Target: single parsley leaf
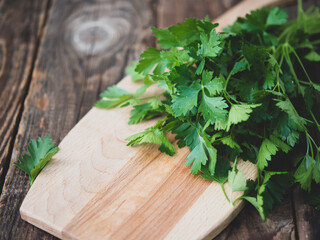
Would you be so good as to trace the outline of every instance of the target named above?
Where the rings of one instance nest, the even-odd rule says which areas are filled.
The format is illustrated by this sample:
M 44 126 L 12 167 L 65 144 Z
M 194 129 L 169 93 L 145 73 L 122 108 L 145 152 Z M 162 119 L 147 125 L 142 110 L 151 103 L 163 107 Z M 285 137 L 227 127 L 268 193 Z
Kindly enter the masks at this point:
M 101 100 L 100 100 L 95 103 L 94 107 L 100 108 L 104 108 L 108 109 L 111 108 L 125 106 L 130 104 L 129 100 L 133 100 L 134 95 L 120 88 L 115 85 L 108 87 L 107 90 L 100 94 Z
M 198 146 L 199 140 L 199 136 L 196 128 L 194 127 L 196 126 L 191 125 L 187 122 L 183 123 L 181 123 L 177 128 L 172 131 L 173 134 L 177 134 L 176 137 L 176 139 L 180 139 L 177 144 L 181 148 L 187 145 L 188 146 L 190 146 L 190 150 L 194 149 L 197 144 Z
M 188 166 L 192 164 L 191 169 L 191 173 L 195 175 L 196 174 L 201 170 L 201 166 L 206 164 L 209 159 L 209 166 L 208 168 L 211 175 L 214 175 L 216 162 L 217 162 L 217 151 L 210 143 L 205 137 L 199 135 L 199 141 L 197 145 L 196 145 L 188 156 L 187 158 L 186 165 Z
M 271 156 L 276 154 L 276 153 L 278 150 L 277 146 L 271 141 L 270 140 L 266 138 L 267 139 L 264 139 L 260 147 L 259 152 L 257 158 L 257 166 L 259 170 L 263 170 L 264 168 L 268 166 L 268 161 L 271 161 Z
M 186 51 L 185 50 L 181 50 L 174 48 L 171 49 L 171 51 L 163 51 L 153 48 L 149 48 L 148 50 L 144 51 L 141 55 L 141 59 L 135 70 L 137 72 L 146 75 L 150 73 L 153 68 L 153 73 L 157 75 L 164 73 L 164 72 L 166 68 L 171 69 L 175 67 L 175 66 L 179 66 L 189 59 L 189 57 Z
M 148 48 L 148 50 L 144 51 L 141 55 L 141 59 L 135 69 L 136 72 L 146 75 L 150 73 L 154 66 L 156 66 L 155 70 L 153 71 L 158 71 L 163 72 L 165 69 L 165 67 L 160 57 L 160 50 L 153 48 Z
M 198 110 L 203 116 L 206 121 L 211 121 L 211 123 L 213 123 L 218 120 L 223 120 L 225 119 L 228 112 L 228 111 L 224 109 L 228 107 L 228 106 L 223 97 L 209 97 L 204 94 L 203 94 L 201 103 Z
M 119 98 L 125 96 L 131 96 L 132 94 L 120 88 L 115 85 L 108 87 L 107 90 L 100 94 L 100 97 L 105 98 L 114 99 Z
M 228 171 L 232 169 L 231 168 L 229 162 L 221 158 L 219 158 L 217 162 L 214 175 L 212 175 L 206 167 L 202 167 L 201 170 L 202 174 L 201 175 L 204 179 L 211 180 L 218 182 L 219 184 L 223 184 L 227 181 L 228 177 Z
M 285 187 L 290 186 L 293 181 L 292 177 L 289 173 L 285 172 L 272 172 L 264 171 L 263 177 L 263 181 L 260 186 L 255 186 L 257 193 L 255 194 L 250 194 L 254 189 L 253 183 L 251 183 L 250 189 L 247 190 L 241 198 L 245 199 L 253 205 L 258 211 L 263 221 L 265 221 L 268 213 L 273 208 L 274 204 L 282 202 L 285 191 Z
M 294 174 L 295 180 L 301 184 L 301 188 L 307 191 L 310 191 L 311 189 L 312 180 L 319 184 L 320 182 L 320 156 L 319 152 L 318 152 L 314 160 L 309 154 L 305 155 L 302 161 Z
M 199 20 L 192 18 L 187 18 L 184 23 L 177 23 L 177 24 L 170 27 L 169 26 L 169 31 L 173 34 L 174 34 L 177 39 L 179 47 L 180 46 L 186 46 L 198 40 L 200 40 L 200 34 L 203 33 L 207 33 L 207 34 L 214 28 L 218 26 L 218 24 L 213 24 L 207 19 L 203 20 Z
M 228 172 L 228 181 L 230 188 L 230 201 L 233 202 L 232 197 L 233 192 L 239 191 L 243 191 L 247 190 L 246 180 L 244 175 L 243 172 L 237 170 L 236 165 L 236 160 L 231 171 Z
M 130 75 L 133 82 L 134 81 L 141 80 L 145 78 L 145 75 L 143 74 L 141 74 L 135 71 L 136 67 L 138 64 L 138 62 L 136 61 L 132 61 L 132 62 L 125 70 L 126 74 Z
M 193 107 L 197 106 L 198 96 L 199 90 L 201 89 L 197 89 L 190 87 L 181 87 L 179 93 L 180 91 L 179 95 L 176 95 L 174 99 L 173 97 L 173 103 L 171 106 L 174 112 L 176 117 L 179 116 L 183 115 L 185 116 Z
M 216 78 L 212 79 L 213 75 L 213 73 L 214 72 L 205 70 L 202 74 L 202 82 L 203 86 L 207 89 L 211 97 L 219 94 L 223 91 L 223 81 L 218 77 L 214 77 Z
M 222 49 L 219 45 L 221 44 L 219 33 L 216 32 L 215 29 L 212 29 L 208 38 L 207 34 L 203 33 L 200 34 L 201 45 L 200 45 L 197 53 L 199 56 L 206 57 L 215 57 L 219 55 Z
M 286 100 L 278 101 L 276 105 L 278 107 L 289 115 L 289 116 L 297 125 L 301 130 L 305 130 L 306 121 L 303 117 L 299 116 L 296 110 L 292 104 L 287 98 Z
M 231 148 L 240 150 L 241 148 L 239 144 L 233 139 L 231 135 L 227 135 L 227 136 L 220 138 L 220 141 L 225 145 L 229 146 Z
M 319 62 L 320 60 L 320 54 L 316 53 L 318 52 L 312 51 L 310 52 L 306 55 L 305 56 L 304 58 L 308 60 L 309 61 Z
M 246 61 L 238 61 L 240 62 L 236 62 L 232 70 L 232 75 L 237 74 L 239 72 L 246 70 L 248 67 L 248 65 Z
M 27 148 L 30 155 L 26 154 L 25 154 L 20 157 L 19 158 L 18 162 L 13 163 L 28 175 L 30 179 L 30 186 L 32 185 L 35 179 L 39 173 L 51 159 L 58 151 L 59 149 L 58 147 L 54 147 L 55 144 L 50 137 L 47 136 L 42 139 L 40 137 L 36 142 L 35 140 L 31 140 Z
M 164 49 L 168 49 L 176 47 L 178 47 L 180 44 L 176 36 L 169 30 L 171 29 L 163 29 L 151 28 L 153 32 L 155 37 L 158 39 L 157 43 Z
M 266 26 L 267 26 L 281 25 L 286 22 L 288 17 L 288 13 L 284 10 L 280 8 L 276 7 L 274 9 L 273 7 L 270 11 L 266 21 Z
M 263 8 L 255 10 L 250 12 L 250 14 L 247 14 L 243 24 L 241 26 L 243 30 L 250 32 L 256 32 L 258 31 L 263 32 L 265 29 L 266 21 L 270 11 L 268 8 L 264 7 Z
M 232 105 L 228 116 L 228 120 L 227 124 L 226 131 L 230 131 L 229 130 L 232 124 L 235 125 L 243 121 L 247 121 L 249 119 L 250 115 L 254 108 L 261 106 L 261 104 L 235 104 L 233 105 Z
M 135 134 L 125 139 L 127 141 L 129 141 L 128 146 L 134 146 L 138 144 L 149 143 L 160 144 L 159 151 L 164 152 L 169 155 L 172 156 L 176 151 L 175 147 L 172 144 L 168 139 L 162 130 L 161 131 L 157 125 L 161 122 L 160 120 L 156 126 L 148 128 L 143 132 Z
M 158 111 L 157 112 L 158 108 L 154 108 L 155 105 L 153 105 L 158 103 L 150 102 L 147 103 L 139 105 L 135 105 L 131 111 L 130 112 L 130 119 L 129 124 L 135 124 L 140 122 L 145 119 L 150 119 L 160 115 L 161 113 L 162 112 Z

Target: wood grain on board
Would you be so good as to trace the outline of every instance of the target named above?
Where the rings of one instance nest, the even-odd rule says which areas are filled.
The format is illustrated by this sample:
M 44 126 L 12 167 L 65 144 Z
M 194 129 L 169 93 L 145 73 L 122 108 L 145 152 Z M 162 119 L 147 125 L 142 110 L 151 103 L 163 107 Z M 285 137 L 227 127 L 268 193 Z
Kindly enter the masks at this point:
M 8 167 L 10 153 L 13 143 L 19 118 L 28 86 L 30 76 L 37 49 L 36 44 L 43 28 L 47 5 L 47 1 L 36 0 L 34 1 L 25 1 L 21 2 L 8 0 L 0 2 L 0 140 L 0 194 L 2 187 L 6 171 Z

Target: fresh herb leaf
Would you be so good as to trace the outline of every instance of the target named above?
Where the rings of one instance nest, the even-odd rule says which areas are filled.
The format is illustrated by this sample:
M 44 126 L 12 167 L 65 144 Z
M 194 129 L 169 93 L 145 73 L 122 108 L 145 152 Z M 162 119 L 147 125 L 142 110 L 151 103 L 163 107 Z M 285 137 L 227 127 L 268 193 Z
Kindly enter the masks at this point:
M 58 147 L 54 147 L 55 144 L 50 137 L 47 136 L 42 139 L 40 138 L 39 137 L 37 141 L 31 140 L 27 148 L 30 155 L 26 154 L 22 155 L 17 162 L 13 163 L 28 175 L 30 179 L 30 186 L 32 185 L 37 176 L 40 172 L 51 159 L 58 151 Z
M 228 172 L 228 181 L 230 188 L 230 200 L 233 204 L 233 200 L 232 196 L 233 192 L 239 191 L 243 191 L 247 190 L 246 179 L 243 173 L 243 172 L 237 170 L 236 165 L 236 160 L 231 171 Z
M 134 61 L 126 68 L 126 71 L 125 69 L 126 74 L 130 75 L 133 82 L 134 81 L 141 80 L 145 78 L 145 75 L 139 73 L 135 71 L 136 67 L 138 64 L 138 62 Z

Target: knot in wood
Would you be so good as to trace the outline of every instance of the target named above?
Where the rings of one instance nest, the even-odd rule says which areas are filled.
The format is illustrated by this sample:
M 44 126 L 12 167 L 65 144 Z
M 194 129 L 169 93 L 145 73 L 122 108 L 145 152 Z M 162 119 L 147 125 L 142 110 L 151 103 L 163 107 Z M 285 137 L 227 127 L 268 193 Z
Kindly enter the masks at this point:
M 108 54 L 113 54 L 123 47 L 130 33 L 131 24 L 129 20 L 121 17 L 104 14 L 98 14 L 102 17 L 97 17 L 93 19 L 88 19 L 85 15 L 79 16 L 71 21 L 69 32 L 69 40 L 76 51 L 83 54 L 88 55 L 98 55 L 102 53 L 108 52 Z

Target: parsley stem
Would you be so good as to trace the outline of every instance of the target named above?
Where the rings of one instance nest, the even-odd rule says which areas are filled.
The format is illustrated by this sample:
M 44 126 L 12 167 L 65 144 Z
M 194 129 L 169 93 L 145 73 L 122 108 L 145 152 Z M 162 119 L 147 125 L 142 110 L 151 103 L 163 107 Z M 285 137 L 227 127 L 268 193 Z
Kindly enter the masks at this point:
M 224 185 L 222 182 L 220 185 L 224 194 L 224 195 L 229 203 L 231 203 L 230 199 L 229 198 L 226 193 L 224 186 Z
M 313 160 L 314 159 L 314 155 L 313 151 L 312 142 L 311 142 L 309 133 L 306 131 L 305 134 L 306 132 L 306 137 L 309 148 L 311 152 L 311 156 Z
M 304 92 L 301 86 L 294 70 L 293 65 L 290 58 L 289 47 L 290 45 L 287 43 L 285 43 L 283 47 L 284 54 L 288 64 L 291 72 L 296 83 L 298 88 L 301 95 L 304 95 Z
M 243 196 L 241 196 L 237 198 L 233 201 L 232 205 L 234 206 L 237 201 L 243 199 Z
M 224 86 L 224 91 L 228 90 L 227 89 L 227 86 L 232 74 L 232 72 L 231 70 L 226 80 L 225 87 Z
M 226 95 L 228 94 L 227 90 L 227 86 L 230 79 L 232 75 L 232 71 L 231 70 L 226 80 L 226 82 L 224 88 L 224 95 L 226 99 L 232 107 L 232 105 L 233 105 L 230 100 L 228 96 Z
M 139 98 L 139 100 L 146 100 L 154 98 L 156 99 L 164 94 L 162 93 L 154 96 L 145 97 L 143 98 Z
M 288 46 L 297 59 L 306 76 L 309 81 L 311 84 L 313 83 L 308 74 L 306 70 L 299 57 L 294 49 L 294 48 L 289 45 Z
M 260 44 L 263 45 L 263 42 L 261 37 L 259 33 L 258 32 L 257 36 Z
M 320 126 L 312 111 L 310 111 L 310 115 L 311 115 L 317 127 L 319 132 L 320 132 Z

